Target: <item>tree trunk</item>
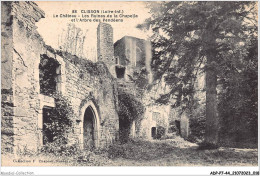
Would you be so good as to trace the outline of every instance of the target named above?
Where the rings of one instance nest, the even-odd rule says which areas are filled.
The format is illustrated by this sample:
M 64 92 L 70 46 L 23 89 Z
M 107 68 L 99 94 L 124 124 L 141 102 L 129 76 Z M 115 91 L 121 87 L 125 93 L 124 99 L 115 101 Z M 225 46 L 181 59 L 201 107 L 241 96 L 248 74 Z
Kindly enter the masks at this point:
M 218 142 L 219 124 L 219 120 L 217 110 L 217 93 L 216 89 L 217 85 L 217 76 L 214 61 L 215 58 L 214 51 L 210 50 L 207 54 L 207 59 L 206 78 L 206 124 L 205 139 L 205 143 L 210 145 L 217 146 Z

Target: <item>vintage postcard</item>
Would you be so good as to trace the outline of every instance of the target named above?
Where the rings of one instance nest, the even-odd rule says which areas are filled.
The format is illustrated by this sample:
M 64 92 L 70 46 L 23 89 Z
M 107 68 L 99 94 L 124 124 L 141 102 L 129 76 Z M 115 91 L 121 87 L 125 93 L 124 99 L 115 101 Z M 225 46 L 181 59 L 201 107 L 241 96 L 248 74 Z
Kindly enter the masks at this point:
M 258 166 L 258 1 L 155 1 L 151 2 L 139 1 L 96 2 L 85 1 L 1 1 L 1 166 L 8 166 L 190 166 Z M 219 173 L 213 170 L 207 174 L 216 175 L 225 174 L 234 175 L 239 174 L 237 170 L 223 170 Z M 259 175 L 258 170 L 238 170 L 245 175 Z

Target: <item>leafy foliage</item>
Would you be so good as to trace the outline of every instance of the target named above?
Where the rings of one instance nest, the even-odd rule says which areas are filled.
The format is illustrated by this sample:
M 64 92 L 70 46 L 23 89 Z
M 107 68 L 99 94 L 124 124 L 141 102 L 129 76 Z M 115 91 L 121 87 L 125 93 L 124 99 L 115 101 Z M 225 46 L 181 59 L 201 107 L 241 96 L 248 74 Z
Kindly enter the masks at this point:
M 138 25 L 139 28 L 152 30 L 153 34 L 151 37 L 154 49 L 152 65 L 155 79 L 159 79 L 164 76 L 166 81 L 171 87 L 171 94 L 178 96 L 176 103 L 185 99 L 189 95 L 193 94 L 193 85 L 199 71 L 206 68 L 204 64 L 206 59 L 213 49 L 216 51 L 215 62 L 210 64 L 215 64 L 219 68 L 224 65 L 230 64 L 245 55 L 245 47 L 238 44 L 241 42 L 245 44 L 248 43 L 246 33 L 250 30 L 255 33 L 253 24 L 248 24 L 245 19 L 251 19 L 255 21 L 250 15 L 254 15 L 254 2 L 160 2 L 158 3 L 152 2 L 147 4 L 153 17 L 146 20 L 144 24 Z M 210 36 L 215 36 L 212 41 Z M 209 36 L 206 34 L 212 32 Z
M 91 75 L 100 75 L 104 76 L 105 75 L 109 75 L 110 73 L 104 62 L 100 61 L 99 61 L 95 63 L 90 60 L 81 58 L 75 55 L 73 55 L 67 52 L 61 51 L 57 51 L 57 54 L 64 58 L 73 64 L 81 67 L 82 70 L 87 72 Z
M 68 143 L 68 138 L 67 136 L 70 131 L 73 127 L 72 128 L 73 123 L 72 121 L 75 117 L 73 109 L 70 102 L 67 97 L 65 97 L 59 94 L 54 94 L 56 95 L 53 95 L 55 99 L 55 103 L 56 107 L 52 109 L 47 109 L 46 112 L 42 112 L 44 113 L 44 122 L 43 126 L 44 140 L 45 143 L 55 143 L 58 145 L 56 146 L 65 145 Z
M 119 137 L 121 142 L 123 142 L 123 143 L 127 142 L 129 137 L 131 124 L 132 124 L 134 120 L 141 117 L 144 112 L 144 107 L 142 103 L 138 101 L 136 97 L 135 96 L 120 89 L 119 88 L 118 99 L 118 105 L 119 125 L 119 131 L 120 135 Z
M 134 71 L 133 75 L 134 76 L 128 75 L 130 80 L 134 82 L 136 87 L 136 89 L 138 92 L 138 97 L 141 98 L 144 94 L 145 90 L 147 90 L 149 84 L 148 81 L 148 73 L 146 69 L 147 68 L 142 68 L 142 69 Z
M 144 107 L 142 103 L 138 101 L 136 97 L 133 95 L 129 93 L 123 91 L 119 89 L 118 99 L 119 105 L 119 113 L 118 111 L 119 116 L 121 119 L 125 119 L 131 121 L 132 121 L 136 119 L 141 116 L 144 112 Z
M 231 77 L 222 77 L 219 82 L 222 87 L 222 92 L 219 98 L 219 111 L 222 118 L 222 127 L 221 132 L 222 138 L 230 142 L 230 136 L 232 136 L 232 142 L 240 142 L 244 141 L 257 143 L 258 113 L 257 114 L 258 101 L 257 94 L 258 90 L 257 85 L 258 85 L 257 80 L 258 73 L 257 69 L 258 65 L 257 52 L 257 40 L 253 40 L 248 50 L 248 55 L 243 59 L 240 67 L 235 67 L 238 69 L 226 70 L 227 74 Z
M 159 139 L 161 139 L 164 135 L 165 137 L 166 132 L 166 128 L 162 127 L 163 126 L 158 126 L 157 129 L 157 134 L 156 138 Z
M 188 136 L 188 140 L 192 142 L 198 143 L 203 141 L 204 140 L 205 130 L 205 122 L 206 118 L 205 115 L 205 111 L 203 115 L 202 113 L 201 116 L 197 115 L 192 116 L 189 122 L 190 124 L 190 133 L 192 133 Z
M 164 143 L 154 143 L 147 141 L 140 140 L 134 139 L 136 140 L 131 139 L 127 142 L 129 143 L 121 144 L 116 143 L 110 146 L 108 150 L 108 156 L 113 159 L 116 158 L 122 158 L 129 159 L 137 161 L 147 161 L 155 159 L 157 159 L 170 153 L 174 150 L 173 149 L 171 145 Z
M 166 83 L 170 86 L 170 91 L 159 98 L 157 102 L 164 103 L 168 103 L 171 98 L 176 100 L 174 106 L 181 106 L 187 109 L 193 114 L 193 107 L 196 103 L 194 99 L 195 90 L 194 86 L 199 72 L 206 72 L 206 90 L 207 94 L 211 99 L 206 105 L 206 119 L 210 119 L 214 121 L 213 125 L 214 129 L 218 129 L 218 119 L 211 118 L 218 114 L 215 107 L 216 103 L 217 85 L 218 87 L 219 106 L 218 110 L 222 120 L 225 119 L 222 124 L 223 129 L 228 129 L 226 121 L 232 122 L 231 118 L 236 117 L 237 122 L 233 124 L 238 131 L 240 127 L 247 124 L 256 124 L 257 98 L 255 93 L 257 89 L 257 58 L 256 44 L 257 38 L 257 8 L 255 2 L 222 2 L 210 1 L 188 2 L 173 1 L 171 2 L 152 2 L 147 4 L 150 9 L 151 17 L 147 19 L 145 23 L 137 26 L 142 29 L 151 30 L 153 34 L 151 38 L 154 50 L 152 64 L 155 80 L 164 78 Z M 256 127 L 250 127 L 250 129 L 256 133 Z M 226 134 L 228 130 L 224 130 Z M 218 130 L 213 130 L 214 133 Z
M 61 143 L 64 143 L 62 142 L 61 142 L 57 140 L 56 141 L 52 143 L 47 143 L 46 146 L 45 144 L 41 150 L 42 153 L 51 154 L 55 155 L 56 156 L 70 156 L 79 155 L 80 151 L 79 146 L 75 144 L 76 145 L 67 146 Z

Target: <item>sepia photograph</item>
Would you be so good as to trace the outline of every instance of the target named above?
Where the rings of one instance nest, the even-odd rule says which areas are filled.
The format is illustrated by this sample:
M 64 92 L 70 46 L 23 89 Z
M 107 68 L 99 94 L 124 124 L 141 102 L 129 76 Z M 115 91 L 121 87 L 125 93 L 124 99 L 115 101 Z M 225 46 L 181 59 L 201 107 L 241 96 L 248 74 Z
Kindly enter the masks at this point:
M 142 167 L 146 166 L 217 167 L 221 166 L 230 167 L 237 166 L 258 167 L 258 1 L 253 1 L 84 1 L 1 1 L 1 166 L 56 166 L 114 166 L 129 166 Z M 208 172 L 209 175 L 259 175 L 259 169 L 234 171 L 223 168 L 223 173 Z

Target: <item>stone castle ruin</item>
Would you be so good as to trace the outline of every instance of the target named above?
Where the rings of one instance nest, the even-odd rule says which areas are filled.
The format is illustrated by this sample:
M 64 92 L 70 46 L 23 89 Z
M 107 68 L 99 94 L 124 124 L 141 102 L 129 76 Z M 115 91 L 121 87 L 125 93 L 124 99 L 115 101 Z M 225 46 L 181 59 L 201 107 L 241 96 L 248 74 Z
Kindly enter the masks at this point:
M 51 109 L 56 107 L 55 99 L 49 95 L 58 93 L 67 97 L 71 103 L 75 116 L 72 120 L 71 130 L 68 137 L 71 144 L 77 144 L 82 148 L 94 147 L 103 148 L 108 146 L 118 139 L 119 135 L 118 96 L 118 87 L 124 85 L 131 92 L 135 95 L 135 90 L 130 88 L 132 84 L 127 75 L 131 75 L 136 69 L 146 68 L 151 82 L 152 76 L 149 62 L 151 61 L 151 45 L 147 41 L 127 36 L 118 41 L 114 45 L 113 38 L 113 29 L 110 24 L 100 23 L 97 29 L 97 47 L 98 61 L 94 63 L 86 59 L 83 59 L 69 53 L 55 50 L 49 46 L 46 45 L 36 29 L 35 23 L 45 16 L 44 12 L 33 2 L 21 2 L 2 2 L 2 21 L 1 25 L 2 31 L 2 58 L 1 73 L 2 77 L 1 88 L 2 105 L 1 118 L 2 150 L 13 153 L 26 149 L 35 151 L 42 147 L 45 143 L 43 131 L 44 123 L 48 123 L 48 114 Z M 157 123 L 159 123 L 160 119 L 164 119 L 161 125 L 167 128 L 170 111 L 169 107 L 164 108 L 158 107 L 147 107 L 144 120 L 138 123 L 135 121 L 132 125 L 131 135 L 134 137 L 143 137 L 148 139 L 152 139 L 156 132 Z M 43 75 L 41 69 L 48 69 L 48 75 Z M 49 91 L 45 91 L 46 86 Z

